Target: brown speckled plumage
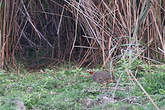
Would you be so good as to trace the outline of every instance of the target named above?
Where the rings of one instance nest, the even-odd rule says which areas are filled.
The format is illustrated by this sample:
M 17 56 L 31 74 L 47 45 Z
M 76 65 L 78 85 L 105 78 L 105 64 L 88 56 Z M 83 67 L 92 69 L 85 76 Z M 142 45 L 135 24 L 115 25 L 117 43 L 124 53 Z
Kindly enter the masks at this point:
M 96 72 L 95 71 L 92 75 L 91 73 L 91 78 L 95 81 L 99 83 L 106 84 L 116 82 L 115 77 L 113 75 L 106 71 L 100 71 Z

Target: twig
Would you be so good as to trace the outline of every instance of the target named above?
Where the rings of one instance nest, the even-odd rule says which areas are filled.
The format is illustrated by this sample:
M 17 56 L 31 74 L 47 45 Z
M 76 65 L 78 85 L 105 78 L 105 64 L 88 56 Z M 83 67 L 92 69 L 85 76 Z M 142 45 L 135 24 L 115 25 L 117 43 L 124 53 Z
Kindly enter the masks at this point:
M 87 75 L 80 75 L 80 77 L 84 77 L 89 78 L 91 77 Z
M 79 11 L 77 11 L 76 17 L 75 30 L 74 40 L 72 46 L 70 53 L 69 59 L 69 63 L 70 62 L 72 54 L 76 41 L 77 36 L 78 22 L 79 15 Z M 81 0 L 80 0 L 78 6 L 78 8 L 81 2 Z
M 126 66 L 126 70 L 127 74 L 131 75 L 136 83 L 137 83 L 140 88 L 145 94 L 154 106 L 157 110 L 160 110 L 156 104 L 154 102 L 150 96 L 145 90 L 143 87 L 135 77 L 131 72 L 130 73 L 127 67 Z
M 114 91 L 112 95 L 113 100 L 114 99 L 117 88 L 119 84 L 121 78 L 123 74 L 124 73 L 122 73 L 117 81 L 116 85 L 114 89 Z

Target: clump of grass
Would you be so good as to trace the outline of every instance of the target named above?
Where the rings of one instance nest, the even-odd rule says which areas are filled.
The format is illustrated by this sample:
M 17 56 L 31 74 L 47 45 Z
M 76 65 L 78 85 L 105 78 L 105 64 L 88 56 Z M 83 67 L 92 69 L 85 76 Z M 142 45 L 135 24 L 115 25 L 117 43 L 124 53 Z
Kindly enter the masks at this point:
M 154 94 L 165 94 L 165 85 L 164 87 L 165 83 L 165 76 L 164 72 L 160 72 L 158 73 L 157 71 L 153 71 L 155 72 L 152 72 L 148 74 L 144 77 L 143 86 L 147 92 L 153 95 Z

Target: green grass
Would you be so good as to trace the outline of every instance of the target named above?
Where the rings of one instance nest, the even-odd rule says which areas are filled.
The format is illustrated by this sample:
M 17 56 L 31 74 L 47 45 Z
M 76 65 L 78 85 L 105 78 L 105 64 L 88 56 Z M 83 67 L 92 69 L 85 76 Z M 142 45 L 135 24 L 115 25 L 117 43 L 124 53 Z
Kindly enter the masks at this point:
M 115 102 L 112 100 L 107 101 L 103 99 L 111 98 L 114 93 L 114 89 L 115 84 L 109 84 L 106 88 L 102 85 L 95 82 L 88 78 L 79 75 L 89 75 L 85 69 L 81 69 L 72 68 L 68 69 L 59 67 L 58 70 L 49 69 L 45 69 L 43 74 L 39 72 L 31 73 L 26 73 L 26 71 L 20 75 L 14 74 L 15 73 L 8 74 L 3 71 L 0 75 L 0 110 L 17 110 L 16 106 L 15 101 L 19 100 L 23 102 L 27 110 L 86 110 L 84 109 L 98 110 L 102 109 L 107 110 L 156 110 L 144 94 L 139 88 L 136 84 L 128 80 L 127 76 L 123 67 L 118 65 L 115 69 L 114 75 L 118 78 L 123 72 L 119 86 L 117 88 L 121 90 L 116 90 L 115 95 Z M 140 79 L 138 76 L 138 79 L 143 86 L 146 91 L 150 94 L 156 104 L 163 110 L 165 106 L 165 73 L 160 70 L 156 70 L 151 68 L 150 71 L 151 72 L 138 70 L 138 73 L 140 73 Z M 134 68 L 131 69 L 134 71 Z

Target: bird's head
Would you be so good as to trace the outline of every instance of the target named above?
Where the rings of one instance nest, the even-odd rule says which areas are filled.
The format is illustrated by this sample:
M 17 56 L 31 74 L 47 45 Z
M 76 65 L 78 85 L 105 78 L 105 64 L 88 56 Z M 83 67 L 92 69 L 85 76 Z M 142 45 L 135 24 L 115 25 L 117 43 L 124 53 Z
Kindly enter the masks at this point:
M 92 75 L 94 74 L 94 71 L 92 70 L 88 70 L 86 71 Z

